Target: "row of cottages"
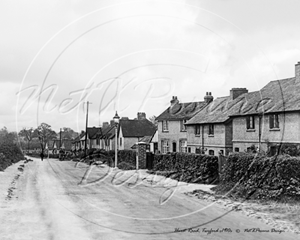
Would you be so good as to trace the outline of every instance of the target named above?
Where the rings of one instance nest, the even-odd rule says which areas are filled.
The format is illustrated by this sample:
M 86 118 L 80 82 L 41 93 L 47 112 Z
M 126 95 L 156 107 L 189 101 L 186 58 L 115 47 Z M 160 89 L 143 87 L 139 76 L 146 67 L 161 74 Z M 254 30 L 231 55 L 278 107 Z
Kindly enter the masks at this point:
M 162 114 L 157 119 L 159 122 L 158 135 L 159 143 L 159 149 L 162 153 L 171 152 L 182 152 L 203 153 L 213 155 L 221 153 L 226 155 L 230 152 L 248 151 L 251 149 L 266 151 L 276 152 L 282 143 L 300 144 L 300 96 L 298 93 L 300 89 L 300 61 L 295 66 L 295 77 L 286 79 L 271 81 L 259 91 L 249 92 L 244 88 L 234 88 L 230 90 L 229 96 L 212 99 L 202 102 L 203 106 L 197 111 L 193 111 L 193 114 L 188 113 L 184 116 L 184 109 L 193 103 L 181 104 L 177 103 L 177 108 L 182 109 L 177 117 L 172 114 L 177 111 L 172 109 L 172 100 L 170 107 Z M 185 132 L 182 127 L 178 128 L 183 124 L 185 125 Z M 172 130 L 165 126 L 173 126 Z M 186 140 L 186 145 L 180 143 Z M 168 117 L 164 113 L 169 113 Z M 179 144 L 180 148 L 175 147 Z M 194 103 L 195 106 L 200 103 Z M 212 96 L 209 92 L 207 95 Z M 187 118 L 189 120 L 184 123 Z
M 46 148 L 48 148 L 53 154 L 58 153 L 60 149 L 64 150 L 65 151 L 71 151 L 72 149 L 72 144 L 73 140 L 69 139 L 53 139 L 55 140 L 50 140 L 47 144 Z
M 131 150 L 135 148 L 135 143 L 143 141 L 149 146 L 149 150 L 153 151 L 157 150 L 157 135 L 156 126 L 150 121 L 146 118 L 146 114 L 143 112 L 139 112 L 136 119 L 130 119 L 126 117 L 122 117 L 119 122 L 117 126 L 117 148 L 120 150 Z M 113 120 L 111 120 L 110 123 L 106 122 L 103 123 L 102 127 L 87 128 L 87 148 L 92 148 L 110 150 L 115 150 L 115 140 L 116 126 Z M 85 132 L 82 132 L 74 142 L 74 148 L 77 150 L 81 150 L 85 148 Z

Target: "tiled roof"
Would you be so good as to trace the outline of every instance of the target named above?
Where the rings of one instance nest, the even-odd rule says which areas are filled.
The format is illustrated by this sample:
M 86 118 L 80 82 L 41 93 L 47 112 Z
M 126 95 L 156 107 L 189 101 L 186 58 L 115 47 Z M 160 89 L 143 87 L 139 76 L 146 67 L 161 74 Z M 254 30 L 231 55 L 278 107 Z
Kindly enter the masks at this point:
M 122 120 L 121 118 L 119 126 L 122 128 L 122 132 L 124 137 L 136 137 L 153 136 L 156 130 L 156 126 L 153 123 L 146 119 L 138 120 L 137 119 L 131 120 Z
M 186 123 L 187 125 L 192 124 L 196 124 L 218 122 L 224 122 L 229 119 L 228 111 L 226 110 L 229 102 L 230 102 L 230 97 L 220 97 L 218 98 L 217 98 L 212 102 L 204 108 L 193 117 Z
M 147 144 L 150 144 L 151 140 L 152 140 L 153 136 L 146 136 L 142 138 L 138 141 L 141 142 L 143 142 Z M 137 146 L 136 143 L 130 148 L 135 149 L 136 149 Z
M 233 113 L 232 116 L 245 115 L 255 114 L 262 113 L 267 113 L 289 111 L 300 111 L 300 96 L 299 92 L 300 88 L 300 83 L 296 83 L 294 78 L 285 79 L 279 80 L 269 82 L 268 84 L 259 91 L 258 91 L 256 96 L 248 99 L 245 101 L 244 106 L 241 111 Z
M 208 104 L 207 103 L 203 101 L 199 102 L 195 102 L 181 103 L 177 103 L 172 107 L 167 108 L 167 109 L 156 118 L 156 120 L 160 121 L 165 120 L 178 120 L 189 119 L 199 112 L 204 107 Z
M 194 124 L 215 123 L 221 123 L 227 121 L 231 117 L 245 115 L 265 114 L 274 112 L 293 111 L 300 111 L 300 94 L 298 94 L 300 87 L 300 83 L 296 83 L 294 77 L 286 79 L 271 81 L 259 91 L 252 92 L 243 94 L 232 101 L 229 96 L 227 97 L 218 98 L 203 109 L 186 123 L 188 125 Z

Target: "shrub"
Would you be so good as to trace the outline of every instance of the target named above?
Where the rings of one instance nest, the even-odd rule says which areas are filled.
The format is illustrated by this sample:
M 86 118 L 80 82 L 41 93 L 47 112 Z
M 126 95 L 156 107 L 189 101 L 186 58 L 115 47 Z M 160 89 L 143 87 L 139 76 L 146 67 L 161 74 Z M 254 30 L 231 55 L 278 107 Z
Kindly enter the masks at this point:
M 235 153 L 230 155 L 223 169 L 221 176 L 221 184 L 216 190 L 222 192 L 222 188 L 226 189 L 226 191 L 230 190 L 232 195 L 239 197 L 269 199 L 277 200 L 283 197 L 300 197 L 300 172 L 297 170 L 300 169 L 300 158 L 287 155 L 282 155 L 270 157 L 263 155 L 258 155 L 242 153 Z
M 154 155 L 154 168 L 152 172 L 158 172 L 162 171 L 165 173 L 158 173 L 177 180 L 188 182 L 199 183 L 211 183 L 217 180 L 218 176 L 218 159 L 216 156 L 204 155 L 193 154 L 187 153 L 172 153 L 170 154 L 158 154 Z

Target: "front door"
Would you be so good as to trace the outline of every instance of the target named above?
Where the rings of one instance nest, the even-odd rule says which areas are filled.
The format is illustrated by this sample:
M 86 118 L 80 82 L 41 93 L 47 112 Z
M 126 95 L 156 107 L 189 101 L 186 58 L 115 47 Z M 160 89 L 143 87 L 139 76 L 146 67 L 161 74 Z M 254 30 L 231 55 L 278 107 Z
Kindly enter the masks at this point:
M 173 142 L 172 145 L 172 152 L 176 152 L 176 142 Z

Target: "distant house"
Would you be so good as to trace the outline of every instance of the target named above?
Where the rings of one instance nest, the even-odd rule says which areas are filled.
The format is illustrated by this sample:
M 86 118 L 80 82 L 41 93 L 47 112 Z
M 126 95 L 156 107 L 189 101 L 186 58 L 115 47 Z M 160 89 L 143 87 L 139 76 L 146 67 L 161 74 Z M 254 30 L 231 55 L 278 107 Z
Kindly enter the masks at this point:
M 69 139 L 65 139 L 59 140 L 61 139 L 56 139 L 48 142 L 47 146 L 50 151 L 52 151 L 52 153 L 58 153 L 60 149 L 63 149 L 65 151 L 71 151 L 72 149 L 73 142 L 74 140 Z
M 271 81 L 259 91 L 245 95 L 242 100 L 244 104 L 241 109 L 231 116 L 233 124 L 233 150 L 237 152 L 240 151 L 246 151 L 253 147 L 265 151 L 269 150 L 274 153 L 277 151 L 281 143 L 290 144 L 300 144 L 300 61 L 295 66 L 295 77 L 279 80 Z
M 140 141 L 142 140 L 140 139 L 152 139 L 156 131 L 156 127 L 152 122 L 147 119 L 146 118 L 146 114 L 143 112 L 139 112 L 136 119 L 121 118 L 119 122 L 118 129 L 118 146 L 120 150 L 129 149 L 131 149 L 133 145 Z
M 161 153 L 176 152 L 188 152 L 187 143 L 187 132 L 185 124 L 188 121 L 213 100 L 211 93 L 207 92 L 206 96 L 204 97 L 204 101 L 196 102 L 180 103 L 176 96 L 173 96 L 170 102 L 170 107 L 168 108 L 155 119 L 158 121 L 158 149 Z
M 233 132 L 232 120 L 230 117 L 231 113 L 236 111 L 237 107 L 236 102 L 238 97 L 249 92 L 244 88 L 234 88 L 230 90 L 230 96 L 222 97 L 217 98 L 211 103 L 205 107 L 186 123 L 187 129 L 187 146 L 192 153 L 203 153 L 211 155 L 216 155 L 220 152 L 225 155 L 232 151 L 232 130 Z
M 151 136 L 146 136 L 140 139 L 138 143 L 144 143 L 148 146 L 146 148 L 148 152 L 156 153 L 158 150 L 158 134 L 157 129 L 154 134 Z M 135 149 L 137 148 L 137 143 L 135 144 L 130 148 Z
M 99 147 L 100 149 L 104 149 L 108 151 L 109 150 L 114 150 L 115 148 L 115 143 L 114 139 L 115 135 L 115 126 L 113 121 L 111 121 L 109 125 L 107 122 L 103 123 L 103 125 L 102 129 L 101 134 L 97 136 L 97 139 L 99 139 L 99 143 L 100 143 Z
M 73 147 L 72 145 L 72 149 L 77 151 L 80 150 L 84 149 L 84 140 L 81 139 L 85 136 L 85 132 L 83 131 L 72 141 Z

